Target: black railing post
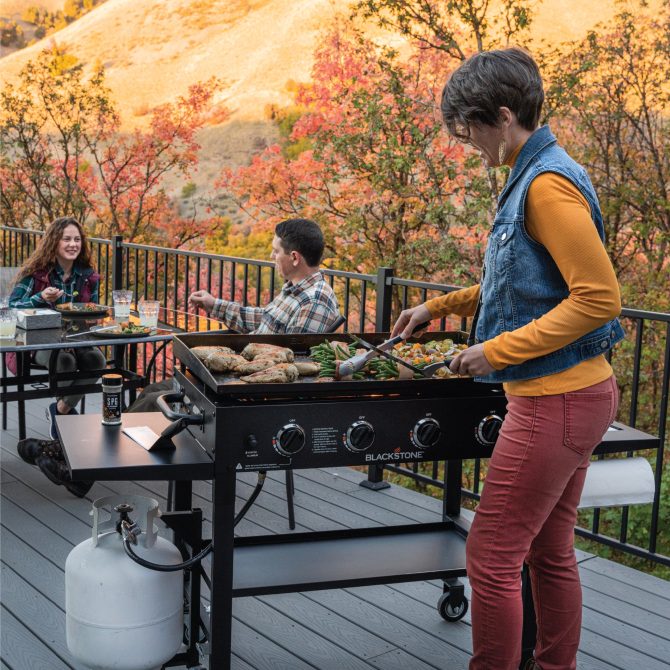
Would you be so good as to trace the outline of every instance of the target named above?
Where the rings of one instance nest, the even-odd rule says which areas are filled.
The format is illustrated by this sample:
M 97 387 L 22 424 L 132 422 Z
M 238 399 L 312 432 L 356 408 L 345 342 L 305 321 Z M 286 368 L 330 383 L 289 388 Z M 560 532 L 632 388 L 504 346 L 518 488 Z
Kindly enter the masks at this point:
M 375 330 L 378 332 L 384 332 L 390 330 L 391 324 L 392 296 L 393 287 L 392 280 L 394 273 L 394 269 L 387 267 L 379 267 L 377 272 Z M 375 464 L 368 467 L 368 475 L 367 479 L 360 482 L 361 486 L 375 490 L 380 490 L 390 487 L 390 484 L 383 479 L 383 465 Z
M 392 299 L 392 290 L 393 292 L 392 280 L 394 273 L 394 269 L 387 267 L 379 267 L 377 272 L 376 293 L 376 310 L 375 329 L 378 333 L 390 330 L 391 321 Z
M 112 238 L 112 290 L 124 289 L 123 272 L 123 239 L 121 235 L 114 235 Z

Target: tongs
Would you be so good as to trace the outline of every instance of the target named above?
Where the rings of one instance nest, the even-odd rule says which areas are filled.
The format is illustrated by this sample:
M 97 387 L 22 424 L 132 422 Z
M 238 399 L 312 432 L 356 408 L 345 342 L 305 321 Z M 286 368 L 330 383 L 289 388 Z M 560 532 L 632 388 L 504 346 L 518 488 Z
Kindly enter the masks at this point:
M 438 370 L 444 367 L 449 367 L 455 358 L 450 357 L 438 362 L 432 363 L 422 367 L 414 365 L 405 360 L 386 351 L 380 350 L 369 343 L 356 338 L 358 343 L 360 343 L 363 347 L 370 348 L 378 354 L 401 365 L 426 378 L 432 378 Z
M 406 339 L 401 335 L 389 339 L 377 346 L 370 343 L 355 335 L 350 334 L 355 343 L 367 349 L 367 351 L 339 363 L 337 367 L 336 376 L 341 379 L 360 370 L 371 360 L 380 355 L 408 368 L 426 378 L 432 378 L 436 371 L 451 364 L 454 358 L 448 358 L 443 361 L 430 364 L 422 368 L 411 364 L 388 352 L 398 344 Z M 412 334 L 420 331 L 428 327 L 429 322 L 424 322 L 415 327 Z

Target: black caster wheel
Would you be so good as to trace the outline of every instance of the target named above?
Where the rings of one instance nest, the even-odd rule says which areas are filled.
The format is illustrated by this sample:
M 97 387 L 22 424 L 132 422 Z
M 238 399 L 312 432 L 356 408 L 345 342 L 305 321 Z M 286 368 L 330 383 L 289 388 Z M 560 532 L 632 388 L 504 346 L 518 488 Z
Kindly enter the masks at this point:
M 467 598 L 463 598 L 458 605 L 454 606 L 450 603 L 450 593 L 446 592 L 439 598 L 437 605 L 438 612 L 443 619 L 449 622 L 454 622 L 458 621 L 464 617 L 468 610 L 469 603 Z

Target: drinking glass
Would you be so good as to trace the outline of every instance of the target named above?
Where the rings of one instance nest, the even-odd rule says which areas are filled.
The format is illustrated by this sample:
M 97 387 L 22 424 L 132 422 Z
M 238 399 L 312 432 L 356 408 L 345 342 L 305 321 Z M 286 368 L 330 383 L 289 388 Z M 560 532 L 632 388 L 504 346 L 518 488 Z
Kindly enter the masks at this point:
M 133 296 L 133 292 L 129 290 L 114 290 L 112 293 L 113 298 L 114 314 L 115 320 L 118 322 L 128 321 L 130 316 L 130 309 Z
M 16 310 L 9 307 L 0 307 L 0 339 L 14 339 L 16 334 L 17 318 Z
M 160 306 L 160 302 L 156 300 L 141 300 L 138 305 L 139 321 L 140 325 L 156 329 L 158 324 L 158 318 Z

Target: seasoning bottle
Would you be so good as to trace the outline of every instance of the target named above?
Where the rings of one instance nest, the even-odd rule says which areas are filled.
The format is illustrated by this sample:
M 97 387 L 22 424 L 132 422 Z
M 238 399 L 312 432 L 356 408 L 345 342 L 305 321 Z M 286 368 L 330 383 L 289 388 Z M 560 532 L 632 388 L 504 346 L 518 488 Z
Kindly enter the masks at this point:
M 121 425 L 122 391 L 123 387 L 121 375 L 116 373 L 110 373 L 102 375 L 102 424 L 107 425 Z

